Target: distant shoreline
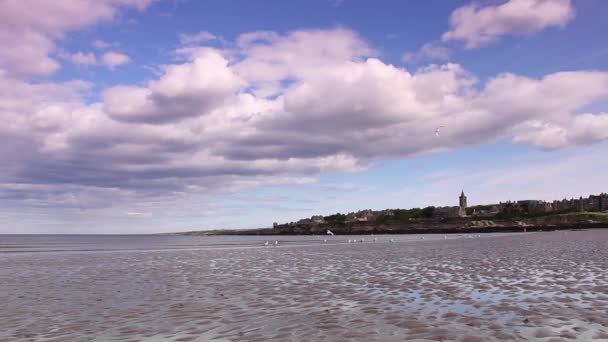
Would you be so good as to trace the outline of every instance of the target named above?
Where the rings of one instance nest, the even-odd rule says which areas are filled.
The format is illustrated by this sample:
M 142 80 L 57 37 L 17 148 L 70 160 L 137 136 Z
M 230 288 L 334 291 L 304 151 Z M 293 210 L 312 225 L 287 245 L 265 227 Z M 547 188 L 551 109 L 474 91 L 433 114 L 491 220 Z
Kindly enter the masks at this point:
M 516 220 L 485 220 L 465 218 L 448 222 L 435 221 L 387 224 L 361 223 L 335 227 L 331 227 L 327 225 L 302 225 L 284 226 L 272 228 L 226 230 L 215 230 L 166 233 L 172 235 L 205 235 L 209 236 L 228 235 L 326 235 L 328 228 L 335 235 L 397 234 L 443 234 L 466 233 L 496 233 L 545 231 L 587 229 L 597 229 L 608 228 L 608 222 L 591 220 L 588 213 L 576 213 L 578 214 L 556 215 L 540 218 Z

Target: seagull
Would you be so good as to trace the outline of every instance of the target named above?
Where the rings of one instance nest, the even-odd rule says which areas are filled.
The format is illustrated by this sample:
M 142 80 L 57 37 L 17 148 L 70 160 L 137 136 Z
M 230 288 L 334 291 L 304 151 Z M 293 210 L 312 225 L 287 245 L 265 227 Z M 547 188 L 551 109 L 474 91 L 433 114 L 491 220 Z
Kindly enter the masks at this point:
M 278 241 L 275 240 L 274 245 L 277 246 L 278 245 Z
M 334 233 L 329 230 L 327 230 L 326 234 L 328 235 L 332 235 L 333 237 Z
M 390 242 L 393 243 L 394 241 L 394 239 L 390 239 Z
M 445 127 L 443 126 L 439 126 L 437 129 L 436 127 L 435 134 L 438 138 L 439 136 L 440 128 Z
M 264 246 L 268 246 L 269 244 L 269 242 L 267 241 L 265 241 Z

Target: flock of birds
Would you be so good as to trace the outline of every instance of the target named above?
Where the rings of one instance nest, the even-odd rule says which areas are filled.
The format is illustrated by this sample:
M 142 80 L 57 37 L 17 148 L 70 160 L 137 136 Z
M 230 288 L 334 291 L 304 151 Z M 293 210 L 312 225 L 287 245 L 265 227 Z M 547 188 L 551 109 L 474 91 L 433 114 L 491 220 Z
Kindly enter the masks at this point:
M 349 239 L 348 238 L 347 243 L 364 243 L 366 239 L 362 238 L 360 239 Z M 270 241 L 265 241 L 264 244 L 265 247 L 272 246 L 278 246 L 279 243 L 276 239 L 272 245 Z M 478 238 L 482 236 L 479 234 L 467 234 L 466 237 L 469 238 Z M 327 230 L 326 235 L 333 236 L 334 236 L 334 233 L 329 230 Z M 378 242 L 378 239 L 374 237 L 371 241 L 375 243 Z M 389 238 L 389 243 L 394 243 L 395 239 L 391 238 L 390 240 Z M 448 239 L 448 235 L 444 235 L 442 239 L 447 240 Z M 424 235 L 423 237 L 419 237 L 420 240 L 425 240 L 425 239 Z M 323 243 L 327 243 L 328 241 L 329 240 L 325 239 L 324 238 Z
M 264 246 L 268 247 L 269 245 L 270 247 L 270 243 L 269 241 L 265 241 Z M 278 245 L 278 241 L 275 240 L 274 242 L 274 246 L 277 246 Z

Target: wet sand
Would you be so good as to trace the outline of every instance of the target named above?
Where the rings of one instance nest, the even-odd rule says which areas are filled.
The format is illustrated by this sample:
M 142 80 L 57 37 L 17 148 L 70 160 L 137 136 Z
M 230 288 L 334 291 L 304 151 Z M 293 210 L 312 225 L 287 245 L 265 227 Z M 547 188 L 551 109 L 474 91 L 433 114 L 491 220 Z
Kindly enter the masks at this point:
M 572 232 L 549 232 L 473 238 L 410 240 L 391 243 L 385 238 L 376 243 L 343 243 L 349 237 L 337 236 L 332 241 L 290 246 L 175 250 L 0 254 L 0 341 L 419 341 L 501 341 L 524 340 L 553 342 L 564 341 L 608 341 L 608 229 Z

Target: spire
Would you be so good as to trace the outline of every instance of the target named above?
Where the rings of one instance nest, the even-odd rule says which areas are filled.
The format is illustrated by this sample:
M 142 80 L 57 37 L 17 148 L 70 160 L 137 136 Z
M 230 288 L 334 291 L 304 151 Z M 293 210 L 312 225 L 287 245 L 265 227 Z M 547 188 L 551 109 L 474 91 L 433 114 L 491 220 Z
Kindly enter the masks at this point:
M 462 189 L 461 192 L 461 196 L 464 196 L 464 193 Z

